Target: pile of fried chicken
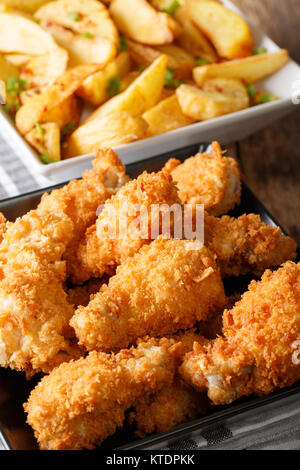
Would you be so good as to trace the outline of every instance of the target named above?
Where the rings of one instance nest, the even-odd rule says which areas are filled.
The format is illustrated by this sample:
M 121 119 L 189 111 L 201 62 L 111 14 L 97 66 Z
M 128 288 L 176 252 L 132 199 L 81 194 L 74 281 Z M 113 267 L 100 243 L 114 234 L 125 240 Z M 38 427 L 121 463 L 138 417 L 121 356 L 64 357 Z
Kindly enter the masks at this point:
M 138 436 L 164 431 L 204 414 L 210 405 L 229 404 L 243 396 L 268 394 L 276 388 L 289 386 L 300 379 L 300 365 L 292 362 L 293 343 L 300 338 L 300 263 L 295 264 L 296 244 L 277 227 L 267 226 L 258 215 L 250 214 L 235 218 L 224 215 L 241 202 L 241 177 L 238 165 L 234 159 L 224 156 L 219 143 L 213 142 L 211 154 L 198 154 L 182 162 L 172 159 L 157 173 L 143 173 L 136 179 L 130 180 L 116 154 L 110 149 L 98 151 L 91 170 L 84 172 L 83 178 L 43 196 L 38 207 L 12 223 L 0 217 L 0 299 L 0 366 L 26 372 L 27 378 L 42 372 L 42 379 L 32 391 L 24 407 L 41 449 L 89 449 L 99 445 L 126 423 L 130 423 Z M 133 219 L 124 215 L 129 202 L 150 208 L 152 204 L 204 204 L 204 245 L 196 248 L 188 239 L 166 238 L 160 232 L 155 239 L 142 236 L 137 225 L 127 238 L 114 238 L 106 236 L 114 211 L 118 209 L 119 222 L 130 224 Z M 246 293 L 227 298 L 222 279 L 249 273 L 262 278 L 251 282 Z

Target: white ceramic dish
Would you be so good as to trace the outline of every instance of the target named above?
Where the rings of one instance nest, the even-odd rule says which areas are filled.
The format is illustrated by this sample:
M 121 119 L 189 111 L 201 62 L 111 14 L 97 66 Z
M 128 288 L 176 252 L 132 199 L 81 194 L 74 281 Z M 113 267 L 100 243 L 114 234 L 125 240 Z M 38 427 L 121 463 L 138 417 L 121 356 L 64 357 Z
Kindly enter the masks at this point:
M 223 144 L 242 139 L 263 128 L 292 111 L 295 107 L 292 101 L 292 96 L 294 84 L 300 81 L 300 66 L 291 59 L 284 68 L 270 77 L 258 83 L 256 88 L 275 94 L 281 98 L 277 101 L 254 107 L 205 122 L 201 122 L 160 135 L 132 143 L 119 146 L 115 149 L 122 160 L 125 164 L 132 163 L 178 148 L 197 143 L 218 140 Z M 43 164 L 34 150 L 25 142 L 3 110 L 0 110 L 0 131 L 3 136 L 27 162 L 33 169 L 58 182 L 77 177 L 81 175 L 83 170 L 90 167 L 93 155 L 89 154 L 47 165 Z M 270 52 L 280 49 L 274 42 L 255 28 L 246 18 L 253 31 L 256 46 L 264 46 Z M 245 17 L 230 1 L 224 0 L 224 5 Z

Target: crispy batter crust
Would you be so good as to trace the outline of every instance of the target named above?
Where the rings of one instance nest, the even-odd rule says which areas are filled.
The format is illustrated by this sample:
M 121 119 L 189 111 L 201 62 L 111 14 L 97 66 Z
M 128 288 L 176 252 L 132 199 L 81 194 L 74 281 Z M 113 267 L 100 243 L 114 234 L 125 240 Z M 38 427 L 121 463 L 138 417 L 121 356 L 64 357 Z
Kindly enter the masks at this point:
M 99 293 L 95 295 L 87 307 L 79 307 L 70 323 L 75 330 L 80 343 L 90 350 L 111 351 L 125 347 L 135 342 L 138 337 L 148 334 L 154 336 L 170 334 L 182 328 L 191 328 L 198 321 L 206 319 L 214 308 L 225 304 L 224 290 L 216 263 L 207 248 L 196 249 L 192 242 L 181 240 L 167 240 L 160 237 L 149 245 L 144 246 L 137 254 L 130 258 L 117 268 L 116 275 L 110 279 L 108 286 L 103 286 Z
M 32 391 L 28 401 L 24 406 L 25 410 L 28 414 L 28 422 L 33 428 L 41 449 L 53 449 L 62 450 L 88 448 L 93 448 L 95 444 L 99 444 L 107 437 L 115 432 L 118 427 L 122 425 L 125 418 L 125 412 L 139 396 L 153 392 L 172 382 L 177 358 L 177 346 L 173 340 L 158 340 L 150 339 L 145 342 L 140 342 L 137 348 L 122 351 L 116 355 L 111 356 L 97 352 L 92 352 L 84 359 L 63 364 L 41 380 L 37 387 Z
M 187 354 L 180 371 L 184 379 L 201 391 L 208 390 L 209 398 L 216 404 L 229 403 L 242 396 L 254 393 L 258 395 L 271 393 L 275 388 L 289 386 L 300 379 L 300 365 L 293 362 L 294 342 L 300 339 L 300 263 L 296 264 L 290 261 L 276 272 L 266 271 L 260 282 L 252 281 L 247 291 L 231 310 L 225 310 L 223 317 L 223 330 L 225 338 L 219 338 L 208 345 L 195 344 L 193 352 Z
M 205 153 L 196 155 L 187 159 L 181 165 L 179 160 L 172 159 L 168 161 L 163 170 L 172 174 L 173 181 L 177 184 L 179 196 L 183 204 L 189 203 L 196 204 L 204 204 L 206 211 L 212 215 L 218 216 L 226 213 L 240 203 L 241 193 L 241 175 L 238 163 L 233 159 L 229 157 L 223 157 L 223 152 L 218 142 L 212 142 L 212 154 Z

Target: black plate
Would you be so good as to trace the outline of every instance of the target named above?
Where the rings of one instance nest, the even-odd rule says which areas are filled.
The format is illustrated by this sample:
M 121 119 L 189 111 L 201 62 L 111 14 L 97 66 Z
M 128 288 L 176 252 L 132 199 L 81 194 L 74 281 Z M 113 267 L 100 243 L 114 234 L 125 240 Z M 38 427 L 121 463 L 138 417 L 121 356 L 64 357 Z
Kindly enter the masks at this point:
M 261 398 L 249 398 L 243 399 L 230 406 L 222 407 L 212 407 L 207 416 L 186 424 L 164 433 L 153 435 L 142 440 L 136 440 L 132 430 L 128 428 L 124 428 L 103 443 L 102 448 L 107 449 L 145 449 L 166 441 L 175 441 L 179 438 L 186 437 L 196 431 L 200 433 L 210 426 L 257 407 L 257 413 L 264 405 L 289 396 L 298 394 L 295 400 L 300 398 L 300 385 L 299 383 L 288 389 L 278 391 L 269 396 Z M 0 368 L 0 437 L 6 449 L 12 450 L 27 449 L 38 449 L 31 428 L 26 425 L 26 417 L 22 406 L 32 389 L 38 381 L 39 377 L 27 382 L 23 374 L 8 369 Z M 52 187 L 30 193 L 17 197 L 4 200 L 0 202 L 0 211 L 4 213 L 7 218 L 12 221 L 17 217 L 36 207 L 42 194 L 63 185 L 61 184 Z M 142 162 L 127 165 L 127 173 L 134 178 L 143 171 L 158 171 L 171 156 L 182 160 L 196 153 L 199 148 L 198 144 L 175 151 L 167 153 Z M 241 205 L 230 214 L 236 217 L 245 213 L 257 213 L 268 225 L 280 226 L 252 192 L 244 182 Z M 238 278 L 226 280 L 225 287 L 228 294 L 238 291 L 244 292 L 253 276 L 242 276 Z

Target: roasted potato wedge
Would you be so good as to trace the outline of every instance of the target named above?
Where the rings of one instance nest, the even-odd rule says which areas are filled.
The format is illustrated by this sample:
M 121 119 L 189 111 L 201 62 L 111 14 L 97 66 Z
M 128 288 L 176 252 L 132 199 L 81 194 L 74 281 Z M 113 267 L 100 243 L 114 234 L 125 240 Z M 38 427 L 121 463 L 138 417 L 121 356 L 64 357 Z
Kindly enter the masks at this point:
M 101 105 L 111 97 L 108 90 L 109 80 L 114 77 L 122 78 L 130 73 L 130 58 L 129 53 L 126 51 L 121 53 L 112 61 L 105 66 L 104 69 L 88 77 L 78 89 L 77 94 L 91 103 L 96 106 Z
M 73 133 L 70 137 L 64 153 L 65 158 L 73 157 L 79 155 L 93 152 L 96 147 L 112 147 L 134 141 L 145 137 L 147 126 L 146 122 L 140 117 L 132 116 L 130 112 L 124 111 L 117 111 L 105 115 L 84 124 L 77 129 Z
M 125 91 L 111 99 L 91 114 L 86 120 L 89 121 L 96 119 L 112 112 L 123 111 L 128 111 L 134 116 L 140 115 L 155 105 L 159 99 L 164 85 L 165 75 L 167 64 L 167 56 L 161 55 L 125 90 Z
M 179 105 L 176 93 L 160 102 L 155 106 L 147 111 L 142 115 L 143 119 L 147 122 L 148 125 L 147 136 L 153 136 L 192 124 L 194 120 L 184 115 Z
M 60 148 L 60 129 L 56 123 L 50 122 L 52 123 L 39 124 L 30 131 L 29 133 L 25 134 L 25 138 L 45 159 L 49 158 L 49 163 L 59 161 L 61 157 L 60 156 L 61 151 Z
M 181 33 L 181 29 L 177 22 L 168 14 L 159 12 L 152 7 L 146 0 L 112 0 L 110 7 L 111 14 L 117 26 L 121 33 L 138 42 L 151 45 L 160 45 L 172 43 L 175 37 Z
M 152 47 L 141 44 L 131 40 L 127 41 L 130 56 L 134 62 L 141 66 L 148 66 L 162 53 L 168 56 L 168 68 L 172 69 L 176 73 L 177 77 L 184 78 L 190 78 L 192 70 L 196 64 L 194 57 L 178 46 L 174 45 L 168 45 Z
M 107 8 L 101 3 L 95 0 L 58 0 L 48 3 L 39 9 L 35 14 L 35 18 L 39 20 L 42 27 L 52 34 L 58 43 L 69 51 L 71 66 L 87 63 L 105 63 L 112 59 L 116 54 L 119 44 L 119 36 L 116 27 L 111 19 Z
M 25 17 L 6 12 L 0 12 L 0 52 L 7 53 L 16 53 L 27 54 L 34 56 L 43 55 L 58 47 L 52 36 L 41 28 L 38 24 Z
M 201 85 L 206 80 L 210 78 L 223 77 L 241 79 L 248 83 L 251 83 L 260 80 L 282 68 L 287 63 L 289 56 L 287 50 L 283 49 L 277 52 L 263 54 L 251 56 L 249 57 L 217 64 L 212 64 L 196 67 L 193 71 L 193 77 L 197 84 Z
M 10 8 L 17 9 L 25 12 L 32 13 L 42 6 L 44 4 L 50 1 L 48 0 L 1 0 L 1 2 L 0 3 L 5 5 Z
M 228 9 L 218 2 L 210 1 L 186 0 L 188 12 L 192 20 L 199 28 L 211 41 L 216 49 L 219 56 L 224 58 L 231 59 L 245 57 L 251 55 L 254 42 L 252 33 L 248 25 L 243 18 L 236 13 Z
M 76 91 L 84 80 L 90 75 L 94 73 L 102 67 L 100 64 L 92 64 L 88 65 L 82 65 L 66 71 L 63 75 L 62 75 L 51 85 L 45 90 L 45 92 L 35 96 L 23 105 L 18 111 L 16 117 L 16 125 L 21 134 L 27 134 L 37 122 L 42 122 L 45 116 L 57 106 L 58 106 Z
M 51 85 L 59 76 L 63 74 L 67 67 L 68 59 L 67 51 L 59 47 L 57 47 L 47 54 L 36 57 L 32 59 L 21 69 L 20 78 L 27 82 L 27 87 L 34 88 L 40 88 Z
M 214 118 L 237 111 L 244 109 L 249 107 L 250 102 L 246 87 L 240 80 L 234 79 L 218 78 L 205 81 L 201 89 L 190 85 L 181 85 L 176 91 L 179 103 L 183 113 L 187 116 L 198 121 L 208 120 Z
M 183 31 L 181 35 L 177 39 L 178 44 L 195 57 L 205 59 L 212 63 L 217 61 L 217 54 L 214 48 L 210 42 L 200 29 L 196 27 L 189 16 L 185 2 L 182 2 L 182 6 L 179 7 L 174 13 L 174 17 L 182 27 Z

